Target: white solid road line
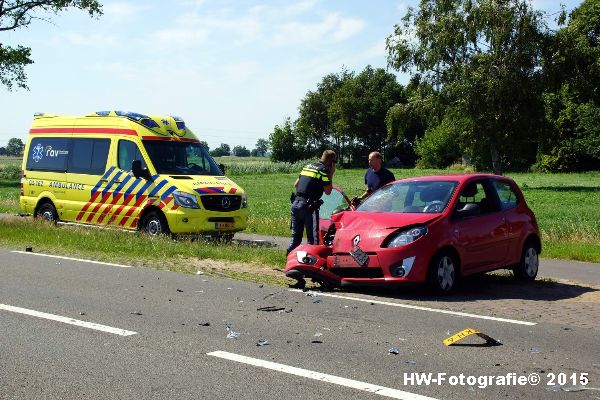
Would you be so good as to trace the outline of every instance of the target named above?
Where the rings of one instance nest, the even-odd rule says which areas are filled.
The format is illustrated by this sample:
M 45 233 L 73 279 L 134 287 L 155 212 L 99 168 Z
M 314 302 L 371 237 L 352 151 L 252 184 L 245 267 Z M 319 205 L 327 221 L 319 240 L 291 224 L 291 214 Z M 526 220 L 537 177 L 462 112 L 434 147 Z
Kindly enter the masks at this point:
M 407 304 L 391 302 L 347 296 L 338 295 L 327 293 L 309 291 L 308 293 L 313 293 L 319 296 L 338 298 L 340 299 L 365 302 L 383 305 L 405 308 L 451 315 L 472 318 L 496 321 L 529 326 L 533 326 L 538 323 L 503 318 L 467 313 L 448 310 L 438 309 Z M 288 289 L 291 291 L 303 293 L 303 291 L 298 289 Z
M 52 255 L 37 253 L 21 251 L 10 251 L 13 253 L 38 256 L 45 257 L 61 259 L 65 259 L 66 260 L 84 262 L 96 264 L 112 266 L 124 268 L 130 268 L 133 266 L 111 263 L 103 262 L 91 260 L 74 258 L 61 256 Z
M 396 399 L 409 400 L 437 400 L 434 398 L 420 395 L 408 392 L 376 385 L 364 382 L 349 379 L 295 367 L 236 354 L 222 351 L 215 351 L 207 354 L 207 355 L 242 363 L 290 374 L 316 380 L 335 384 L 367 392 Z
M 93 323 L 56 315 L 23 308 L 2 304 L 0 304 L 0 310 L 8 311 L 37 317 L 55 321 L 73 325 L 96 330 L 123 336 L 128 336 L 138 334 L 135 332 L 94 323 Z

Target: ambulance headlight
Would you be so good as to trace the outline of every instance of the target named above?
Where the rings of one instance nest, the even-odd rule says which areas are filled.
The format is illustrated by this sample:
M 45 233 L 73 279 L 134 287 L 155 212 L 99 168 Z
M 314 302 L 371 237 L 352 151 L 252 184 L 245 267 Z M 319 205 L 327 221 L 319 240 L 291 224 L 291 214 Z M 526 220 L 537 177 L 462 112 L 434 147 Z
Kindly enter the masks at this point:
M 247 200 L 247 196 L 245 192 L 242 195 L 242 201 L 241 206 L 242 208 L 246 208 L 248 207 Z
M 176 203 L 182 207 L 187 208 L 198 209 L 200 208 L 197 199 L 195 195 L 183 192 L 178 191 L 174 191 L 173 194 Z

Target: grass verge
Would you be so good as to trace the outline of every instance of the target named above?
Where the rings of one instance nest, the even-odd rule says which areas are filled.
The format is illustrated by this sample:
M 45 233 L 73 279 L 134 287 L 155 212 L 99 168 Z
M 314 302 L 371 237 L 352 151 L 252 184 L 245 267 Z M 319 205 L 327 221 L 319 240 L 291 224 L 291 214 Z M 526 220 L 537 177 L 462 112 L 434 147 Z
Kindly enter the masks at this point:
M 33 247 L 33 252 L 97 260 L 154 269 L 193 273 L 200 270 L 207 275 L 216 275 L 258 282 L 280 284 L 289 283 L 282 272 L 285 261 L 285 252 L 277 249 L 208 242 L 202 240 L 192 241 L 187 239 L 175 240 L 166 237 L 151 239 L 142 234 L 109 229 L 95 229 L 90 227 L 54 225 L 37 220 L 14 217 L 0 218 L 0 246 L 23 250 L 28 246 Z

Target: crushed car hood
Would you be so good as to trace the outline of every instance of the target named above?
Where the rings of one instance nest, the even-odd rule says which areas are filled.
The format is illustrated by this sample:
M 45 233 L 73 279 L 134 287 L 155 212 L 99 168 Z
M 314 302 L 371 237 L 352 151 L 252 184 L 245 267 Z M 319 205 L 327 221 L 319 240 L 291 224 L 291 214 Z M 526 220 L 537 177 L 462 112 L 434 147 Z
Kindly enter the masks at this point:
M 337 229 L 333 243 L 333 253 L 348 253 L 353 247 L 358 236 L 358 244 L 362 250 L 366 252 L 375 251 L 381 247 L 381 243 L 392 233 L 406 227 L 425 224 L 439 218 L 442 214 L 406 213 L 376 213 L 355 211 L 353 212 L 345 212 L 335 215 L 333 219 Z

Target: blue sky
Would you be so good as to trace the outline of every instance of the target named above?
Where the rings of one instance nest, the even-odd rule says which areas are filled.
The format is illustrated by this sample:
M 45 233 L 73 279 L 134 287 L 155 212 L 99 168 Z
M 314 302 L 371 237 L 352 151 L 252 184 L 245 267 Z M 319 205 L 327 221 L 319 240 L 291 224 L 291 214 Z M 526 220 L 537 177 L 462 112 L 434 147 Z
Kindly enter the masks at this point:
M 102 1 L 105 13 L 97 20 L 80 11 L 70 11 L 57 16 L 39 15 L 52 21 L 37 20 L 27 29 L 0 33 L 0 43 L 11 45 L 21 44 L 32 48 L 33 65 L 27 68 L 29 91 L 0 89 L 0 108 L 4 117 L 0 130 L 0 146 L 5 145 L 12 136 L 25 139 L 34 112 L 81 115 L 100 110 L 125 110 L 148 114 L 177 115 L 183 117 L 190 128 L 213 149 L 221 143 L 245 146 L 252 150 L 258 138 L 267 138 L 275 124 L 280 124 L 288 117 L 295 118 L 300 101 L 308 90 L 314 90 L 324 74 L 341 72 L 343 67 L 358 72 L 368 65 L 386 68 L 385 39 L 404 15 L 408 6 L 416 6 L 419 1 L 357 0 L 308 0 L 290 1 L 272 0 L 256 1 L 238 0 Z M 559 10 L 558 2 L 551 0 L 534 0 L 534 6 L 552 13 Z M 562 1 L 569 8 L 577 7 L 581 0 Z M 407 77 L 398 73 L 398 80 L 405 84 Z

